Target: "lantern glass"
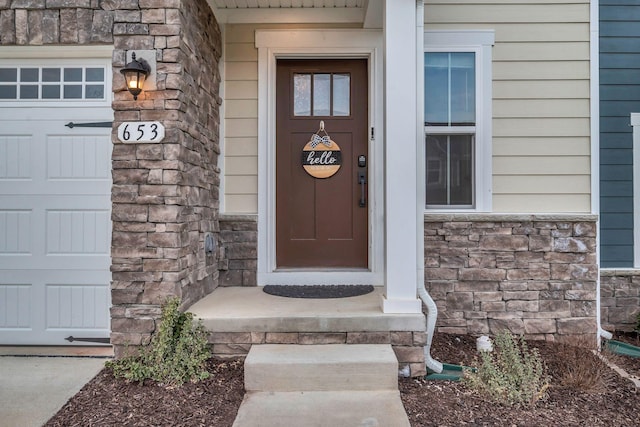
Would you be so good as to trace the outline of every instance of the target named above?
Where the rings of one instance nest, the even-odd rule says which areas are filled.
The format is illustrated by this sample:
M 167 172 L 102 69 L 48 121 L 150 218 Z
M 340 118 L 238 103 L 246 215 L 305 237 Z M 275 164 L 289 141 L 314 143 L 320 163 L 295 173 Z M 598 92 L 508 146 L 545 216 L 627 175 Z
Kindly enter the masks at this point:
M 143 60 L 136 60 L 135 51 L 132 55 L 132 61 L 125 66 L 121 71 L 125 79 L 128 91 L 132 94 L 135 100 L 137 100 L 137 96 L 142 92 L 146 78 L 150 71 L 148 64 Z

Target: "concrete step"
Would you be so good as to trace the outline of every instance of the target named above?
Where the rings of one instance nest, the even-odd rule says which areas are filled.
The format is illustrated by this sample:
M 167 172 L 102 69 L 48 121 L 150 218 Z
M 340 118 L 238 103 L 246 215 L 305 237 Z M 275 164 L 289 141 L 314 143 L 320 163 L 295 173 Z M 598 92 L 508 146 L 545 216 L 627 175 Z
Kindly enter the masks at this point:
M 399 391 L 384 390 L 380 391 L 344 391 L 322 392 L 247 392 L 234 423 L 232 427 L 282 427 L 286 426 L 307 427 L 410 427 L 407 415 L 401 401 Z
M 398 364 L 395 354 L 390 345 L 353 344 L 307 345 L 290 345 L 267 344 L 263 345 L 253 345 L 245 361 L 245 387 L 246 391 L 273 392 L 363 390 L 397 390 Z

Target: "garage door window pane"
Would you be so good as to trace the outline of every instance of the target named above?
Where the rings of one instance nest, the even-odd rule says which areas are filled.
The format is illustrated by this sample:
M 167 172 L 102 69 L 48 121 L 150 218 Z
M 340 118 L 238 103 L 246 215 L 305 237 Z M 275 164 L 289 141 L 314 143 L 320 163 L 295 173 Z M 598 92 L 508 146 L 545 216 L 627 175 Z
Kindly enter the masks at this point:
M 86 71 L 86 81 L 89 82 L 100 82 L 104 81 L 104 69 L 102 68 L 87 68 Z
M 17 80 L 17 69 L 15 68 L 0 68 L 0 82 L 16 82 Z
M 58 85 L 52 86 L 54 85 L 46 85 L 42 87 L 42 98 L 45 99 L 60 99 L 60 86 Z
M 102 85 L 87 85 L 85 90 L 86 90 L 85 98 L 90 99 L 100 99 L 104 98 L 104 86 Z
M 80 85 L 65 85 L 64 88 L 64 99 L 81 99 L 82 97 L 82 86 Z
M 17 89 L 15 85 L 10 86 L 6 85 L 0 85 L 0 99 L 16 99 Z
M 21 82 L 38 82 L 39 80 L 39 69 L 37 68 L 22 68 L 20 71 L 20 78 Z
M 60 69 L 58 68 L 43 68 L 42 73 L 42 81 L 45 82 L 59 82 L 60 80 Z
M 22 85 L 20 88 L 20 99 L 38 99 L 38 86 L 36 85 Z
M 64 71 L 64 81 L 67 82 L 81 82 L 82 80 L 82 69 L 80 68 L 65 68 Z

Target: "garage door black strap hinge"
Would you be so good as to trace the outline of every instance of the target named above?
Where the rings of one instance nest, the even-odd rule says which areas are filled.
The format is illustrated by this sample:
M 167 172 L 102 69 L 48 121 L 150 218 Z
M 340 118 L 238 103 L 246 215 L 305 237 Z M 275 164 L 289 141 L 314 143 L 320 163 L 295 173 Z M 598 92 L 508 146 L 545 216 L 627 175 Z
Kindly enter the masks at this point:
M 64 125 L 72 130 L 75 127 L 84 127 L 105 128 L 111 128 L 113 123 L 114 122 L 99 122 L 79 123 L 70 122 Z
M 76 341 L 81 342 L 91 342 L 109 344 L 110 342 L 110 338 L 104 338 L 100 337 L 92 338 L 78 338 L 71 336 L 68 337 L 64 339 L 68 341 L 68 342 L 72 342 Z

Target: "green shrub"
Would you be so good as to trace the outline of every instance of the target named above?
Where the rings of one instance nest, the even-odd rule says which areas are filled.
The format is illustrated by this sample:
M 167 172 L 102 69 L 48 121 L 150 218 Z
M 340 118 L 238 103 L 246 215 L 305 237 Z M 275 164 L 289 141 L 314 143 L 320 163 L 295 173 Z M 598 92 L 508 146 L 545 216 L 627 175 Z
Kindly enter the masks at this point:
M 141 348 L 138 354 L 109 362 L 107 366 L 112 368 L 115 376 L 124 378 L 130 381 L 137 381 L 142 382 L 146 379 L 151 379 L 166 385 L 180 385 L 188 381 L 196 382 L 208 378 L 210 374 L 206 371 L 205 362 L 211 356 L 208 346 L 207 333 L 201 321 L 195 322 L 192 313 L 184 313 L 179 310 L 180 300 L 176 298 L 170 298 L 163 306 L 160 324 L 149 345 Z
M 640 311 L 637 316 L 637 321 L 635 329 L 636 332 L 640 333 Z
M 517 339 L 507 332 L 501 332 L 494 338 L 494 352 L 481 351 L 481 360 L 476 372 L 465 371 L 464 381 L 470 388 L 500 403 L 517 406 L 524 405 L 533 405 L 544 396 L 549 384 L 546 369 L 536 349 L 529 350 L 523 337 Z

